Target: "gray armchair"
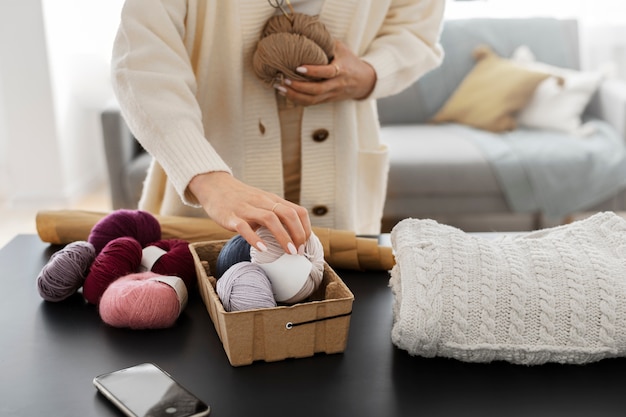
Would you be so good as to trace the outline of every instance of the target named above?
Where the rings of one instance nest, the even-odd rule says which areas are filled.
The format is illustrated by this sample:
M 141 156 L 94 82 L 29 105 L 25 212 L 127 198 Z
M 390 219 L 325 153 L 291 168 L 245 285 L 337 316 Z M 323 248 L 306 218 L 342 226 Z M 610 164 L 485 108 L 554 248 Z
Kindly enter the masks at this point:
M 113 209 L 119 209 L 124 208 L 133 209 L 137 208 L 144 180 L 151 160 L 150 156 L 133 136 L 121 115 L 116 103 L 112 103 L 101 113 L 101 118 L 103 133 L 104 145 L 110 188 Z

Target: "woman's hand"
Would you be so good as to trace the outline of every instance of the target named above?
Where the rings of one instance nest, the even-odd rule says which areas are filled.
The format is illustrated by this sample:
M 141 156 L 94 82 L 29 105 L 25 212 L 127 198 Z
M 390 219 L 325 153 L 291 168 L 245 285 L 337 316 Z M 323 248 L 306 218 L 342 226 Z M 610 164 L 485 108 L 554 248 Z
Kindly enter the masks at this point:
M 311 225 L 307 210 L 302 207 L 281 198 L 274 194 L 247 185 L 235 178 L 230 173 L 218 171 L 198 175 L 192 179 L 189 185 L 189 189 L 196 197 L 210 218 L 226 229 L 239 233 L 246 241 L 262 252 L 268 249 L 254 231 L 263 225 L 268 228 L 286 252 L 292 254 L 303 253 L 304 246 L 311 233 Z
M 295 70 L 301 73 L 324 80 L 312 82 L 285 79 L 282 85 L 275 85 L 276 89 L 290 101 L 305 106 L 334 101 L 340 101 L 350 99 L 361 99 L 367 97 L 374 88 L 376 81 L 376 74 L 374 69 L 367 63 L 354 54 L 345 44 L 339 41 L 335 41 L 335 57 L 329 65 L 303 65 Z

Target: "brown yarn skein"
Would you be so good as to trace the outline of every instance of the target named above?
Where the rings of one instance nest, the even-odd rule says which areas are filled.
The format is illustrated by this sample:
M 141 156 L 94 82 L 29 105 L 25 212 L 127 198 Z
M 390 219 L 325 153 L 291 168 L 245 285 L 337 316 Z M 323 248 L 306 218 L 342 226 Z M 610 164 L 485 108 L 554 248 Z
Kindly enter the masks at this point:
M 301 81 L 318 80 L 295 71 L 298 66 L 305 65 L 326 65 L 334 58 L 334 40 L 330 34 L 316 16 L 295 13 L 289 16 L 281 15 L 274 16 L 268 20 L 263 30 L 261 39 L 258 43 L 253 58 L 253 67 L 257 76 L 266 83 L 270 85 L 282 81 L 283 77 Z
M 334 55 L 334 40 L 324 25 L 319 21 L 318 17 L 299 13 L 291 14 L 292 20 L 283 15 L 278 15 L 271 18 L 267 21 L 262 33 L 262 38 L 274 33 L 293 33 L 302 35 L 314 41 L 326 54 L 331 60 Z

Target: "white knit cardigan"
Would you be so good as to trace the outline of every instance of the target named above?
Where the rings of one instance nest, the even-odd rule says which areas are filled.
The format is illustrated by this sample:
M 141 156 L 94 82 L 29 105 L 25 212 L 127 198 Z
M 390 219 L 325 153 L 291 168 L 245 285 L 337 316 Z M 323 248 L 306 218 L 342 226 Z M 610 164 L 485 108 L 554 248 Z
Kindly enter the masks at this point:
M 396 258 L 390 282 L 394 297 L 392 339 L 397 346 L 413 354 L 427 357 L 440 356 L 475 362 L 487 362 L 499 360 L 528 365 L 552 362 L 581 364 L 626 354 L 626 220 L 608 211 L 573 223 L 524 235 L 492 240 L 467 234 L 458 229 L 428 220 L 405 219 L 395 226 L 391 236 Z
M 161 214 L 204 216 L 202 210 L 185 207 L 180 201 L 196 207 L 198 202 L 188 190 L 189 181 L 197 174 L 213 171 L 229 171 L 248 184 L 282 195 L 283 191 L 279 123 L 274 90 L 256 79 L 251 68 L 251 58 L 264 23 L 276 11 L 264 0 L 126 0 L 115 44 L 112 63 L 112 81 L 124 117 L 137 138 L 158 163 L 151 167 L 142 198 L 142 208 Z M 325 206 L 329 211 L 323 216 L 312 216 L 313 225 L 352 230 L 358 233 L 375 233 L 379 231 L 386 189 L 388 163 L 386 146 L 379 141 L 375 99 L 397 93 L 440 63 L 443 53 L 438 43 L 445 0 L 325 0 L 319 17 L 335 38 L 341 40 L 377 71 L 377 82 L 370 99 L 312 106 L 305 109 L 302 124 L 302 169 L 301 204 L 305 207 Z M 331 134 L 323 143 L 311 140 L 312 133 L 324 128 Z

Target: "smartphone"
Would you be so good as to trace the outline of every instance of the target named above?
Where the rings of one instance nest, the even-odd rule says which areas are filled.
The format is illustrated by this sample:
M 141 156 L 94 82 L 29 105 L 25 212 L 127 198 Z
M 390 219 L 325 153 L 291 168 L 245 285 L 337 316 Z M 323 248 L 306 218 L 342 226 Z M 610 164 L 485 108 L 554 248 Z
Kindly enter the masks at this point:
M 165 371 L 153 363 L 144 363 L 127 368 L 103 374 L 95 377 L 93 383 L 97 390 L 113 403 L 126 415 L 130 417 L 192 417 L 207 416 L 210 411 L 210 406 L 198 398 L 176 381 Z

